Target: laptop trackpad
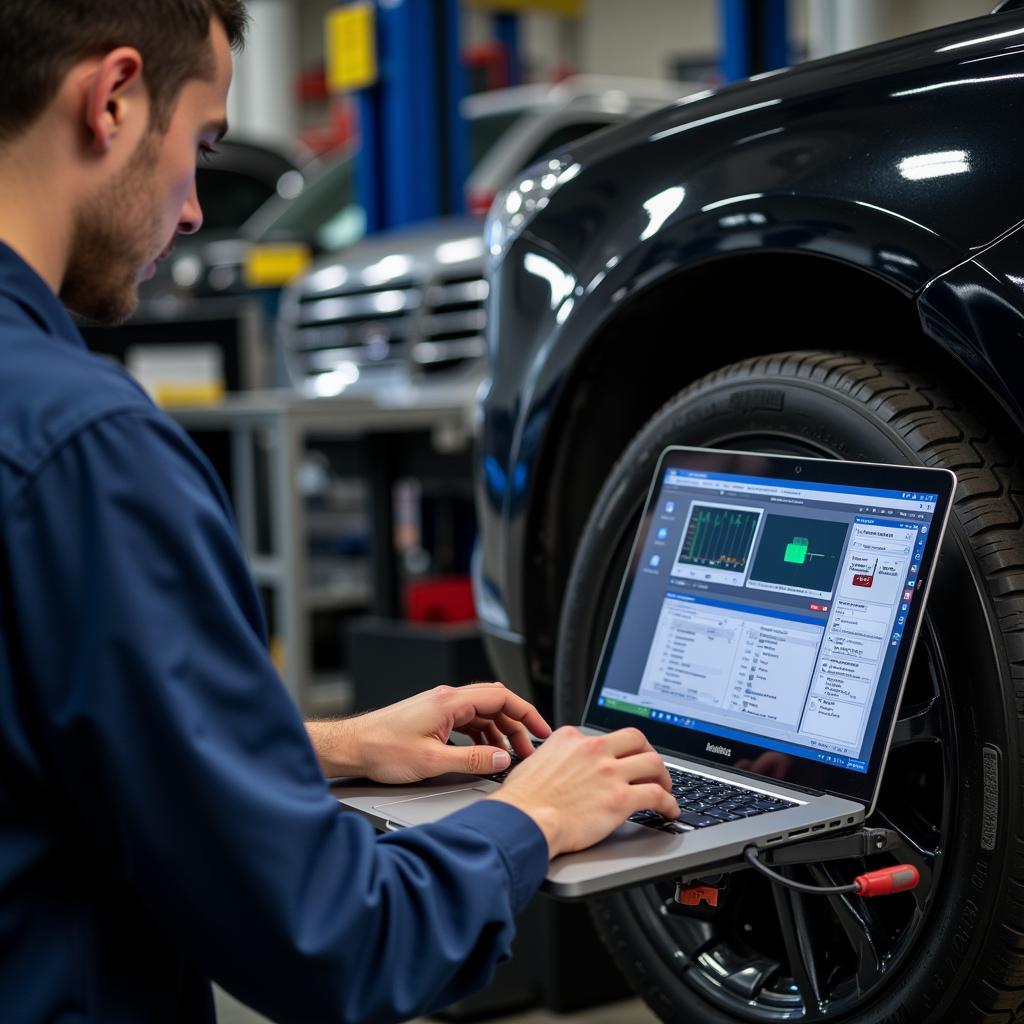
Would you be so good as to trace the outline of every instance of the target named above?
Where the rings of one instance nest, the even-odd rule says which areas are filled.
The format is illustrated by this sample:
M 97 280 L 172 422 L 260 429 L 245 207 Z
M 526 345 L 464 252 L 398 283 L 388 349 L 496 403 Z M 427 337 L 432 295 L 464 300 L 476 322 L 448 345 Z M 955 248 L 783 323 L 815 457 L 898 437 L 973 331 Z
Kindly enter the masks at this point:
M 385 802 L 374 806 L 374 810 L 385 813 L 393 821 L 411 825 L 433 822 L 463 808 L 471 805 L 488 795 L 490 791 L 485 789 L 470 788 L 451 792 L 391 802 Z

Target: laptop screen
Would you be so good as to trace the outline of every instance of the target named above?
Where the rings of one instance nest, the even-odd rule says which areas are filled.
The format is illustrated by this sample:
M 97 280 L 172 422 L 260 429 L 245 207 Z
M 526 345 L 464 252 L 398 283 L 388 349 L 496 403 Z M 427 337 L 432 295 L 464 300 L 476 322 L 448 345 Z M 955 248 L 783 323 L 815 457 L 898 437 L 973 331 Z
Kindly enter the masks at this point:
M 880 759 L 871 757 L 880 737 L 887 742 L 898 690 L 935 545 L 929 539 L 944 526 L 951 474 L 941 471 L 670 449 L 663 457 L 647 505 L 598 670 L 585 721 L 605 727 L 642 723 L 658 746 L 815 788 L 863 795 L 873 788 L 869 775 Z

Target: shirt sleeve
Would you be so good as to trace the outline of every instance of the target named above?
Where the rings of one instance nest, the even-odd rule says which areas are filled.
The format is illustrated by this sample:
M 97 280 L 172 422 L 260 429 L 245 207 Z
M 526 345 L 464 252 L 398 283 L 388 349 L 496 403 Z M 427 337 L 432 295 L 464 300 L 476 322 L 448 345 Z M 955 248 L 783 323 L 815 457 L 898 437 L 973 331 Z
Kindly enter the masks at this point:
M 85 842 L 97 849 L 195 965 L 244 1001 L 278 1020 L 397 1021 L 442 1006 L 482 986 L 509 951 L 514 917 L 538 888 L 548 863 L 543 836 L 526 814 L 489 800 L 434 824 L 378 837 L 363 819 L 341 811 L 327 789 L 300 717 L 267 656 L 261 613 L 218 480 L 182 431 L 154 410 L 109 415 L 64 444 L 23 488 L 4 517 L 22 694 L 48 774 Z

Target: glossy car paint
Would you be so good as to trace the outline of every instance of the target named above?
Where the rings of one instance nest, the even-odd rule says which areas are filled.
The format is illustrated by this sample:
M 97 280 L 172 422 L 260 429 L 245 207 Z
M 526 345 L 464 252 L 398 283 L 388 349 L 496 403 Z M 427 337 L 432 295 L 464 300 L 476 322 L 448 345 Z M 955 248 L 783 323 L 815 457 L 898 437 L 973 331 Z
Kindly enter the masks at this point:
M 492 276 L 488 324 L 491 381 L 485 386 L 477 484 L 482 541 L 475 577 L 478 608 L 496 667 L 514 683 L 526 684 L 523 650 L 528 589 L 527 531 L 541 490 L 536 468 L 560 441 L 551 424 L 561 422 L 573 397 L 568 385 L 608 320 L 642 304 L 652 288 L 713 262 L 758 254 L 791 254 L 837 263 L 871 278 L 916 309 L 925 338 L 964 365 L 1021 428 L 1024 390 L 1015 382 L 1024 306 L 1023 240 L 1016 230 L 1024 215 L 1019 127 L 1024 109 L 1024 13 L 1009 11 L 815 62 L 679 103 L 569 151 L 580 171 L 562 186 L 519 235 Z

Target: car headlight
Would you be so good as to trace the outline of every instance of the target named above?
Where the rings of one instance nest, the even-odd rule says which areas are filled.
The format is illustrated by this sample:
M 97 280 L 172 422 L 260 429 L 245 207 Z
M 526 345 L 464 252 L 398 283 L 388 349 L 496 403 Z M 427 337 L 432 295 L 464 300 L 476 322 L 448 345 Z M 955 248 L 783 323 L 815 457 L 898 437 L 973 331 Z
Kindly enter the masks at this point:
M 486 262 L 489 275 L 497 269 L 512 244 L 539 211 L 546 207 L 554 193 L 563 185 L 577 176 L 581 169 L 580 165 L 569 158 L 551 158 L 529 167 L 518 176 L 512 184 L 498 192 L 488 214 L 484 235 L 487 247 Z

